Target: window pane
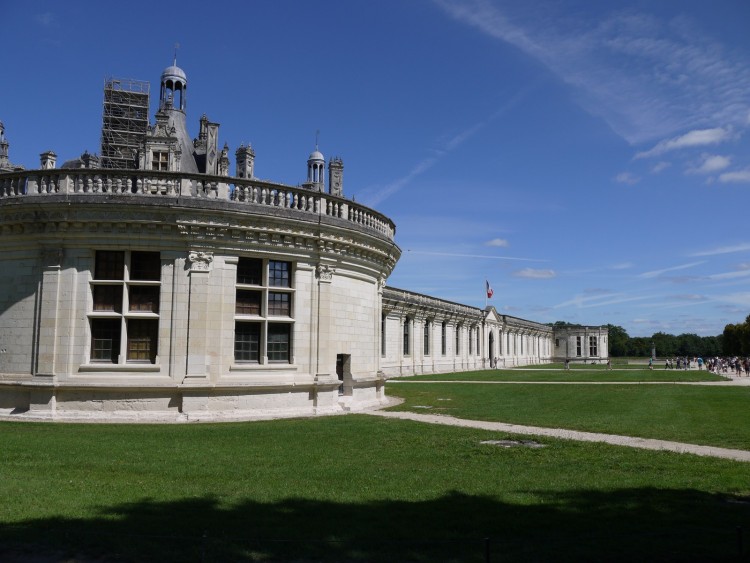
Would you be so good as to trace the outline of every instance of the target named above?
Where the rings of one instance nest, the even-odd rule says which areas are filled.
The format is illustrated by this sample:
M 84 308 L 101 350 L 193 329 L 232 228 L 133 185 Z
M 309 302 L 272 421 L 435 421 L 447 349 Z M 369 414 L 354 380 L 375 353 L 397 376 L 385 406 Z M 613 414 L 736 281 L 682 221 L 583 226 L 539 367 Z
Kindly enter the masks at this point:
M 286 324 L 268 324 L 268 341 L 267 346 L 268 350 L 267 354 L 269 361 L 284 361 L 288 362 L 290 359 L 290 325 Z
M 127 322 L 128 337 L 127 356 L 127 361 L 141 361 L 155 363 L 157 351 L 158 320 L 130 319 Z
M 259 362 L 260 337 L 260 323 L 235 322 L 235 361 L 239 361 Z
M 291 265 L 289 262 L 273 261 L 269 261 L 269 281 L 267 285 L 277 287 L 291 287 L 291 278 L 290 280 Z
M 93 308 L 94 311 L 108 311 L 121 313 L 122 309 L 122 285 L 98 285 L 93 287 L 93 299 L 94 303 Z
M 237 277 L 237 283 L 243 284 L 262 285 L 262 279 L 263 263 L 261 259 L 246 258 L 240 257 L 238 262 Z
M 120 319 L 91 319 L 91 361 L 117 363 L 120 349 L 121 323 Z
M 100 280 L 124 280 L 124 251 L 96 251 L 95 266 L 95 279 Z
M 139 280 L 160 281 L 161 277 L 161 264 L 159 252 L 143 252 L 133 251 L 131 255 L 130 280 Z
M 261 305 L 262 291 L 257 291 L 239 290 L 236 291 L 236 308 L 235 313 L 242 315 L 261 315 Z
M 291 295 L 287 293 L 269 292 L 268 299 L 268 316 L 291 316 Z
M 158 313 L 159 309 L 160 288 L 153 286 L 140 286 L 134 285 L 129 287 L 129 310 L 134 311 Z

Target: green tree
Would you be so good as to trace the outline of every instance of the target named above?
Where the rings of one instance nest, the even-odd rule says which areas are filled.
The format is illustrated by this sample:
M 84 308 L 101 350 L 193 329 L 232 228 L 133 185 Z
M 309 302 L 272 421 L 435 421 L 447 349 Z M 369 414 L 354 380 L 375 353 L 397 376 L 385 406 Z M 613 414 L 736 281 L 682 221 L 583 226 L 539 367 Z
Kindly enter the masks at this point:
M 620 357 L 628 355 L 628 347 L 630 338 L 625 329 L 619 326 L 609 324 L 607 325 L 608 330 L 609 342 L 608 347 L 609 355 L 615 357 Z
M 677 355 L 677 339 L 674 335 L 658 332 L 652 335 L 652 340 L 656 348 L 656 354 L 660 357 L 665 357 Z

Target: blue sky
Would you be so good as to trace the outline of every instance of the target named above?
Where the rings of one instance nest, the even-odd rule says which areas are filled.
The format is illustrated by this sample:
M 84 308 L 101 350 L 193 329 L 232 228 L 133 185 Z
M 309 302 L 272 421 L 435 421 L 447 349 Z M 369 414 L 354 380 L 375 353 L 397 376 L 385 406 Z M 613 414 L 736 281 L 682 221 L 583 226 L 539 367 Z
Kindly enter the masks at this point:
M 171 64 L 175 43 L 179 42 L 178 63 L 187 73 L 188 127 L 195 137 L 201 113 L 221 124 L 220 144 L 253 143 L 258 177 L 295 185 L 305 180 L 307 159 L 320 129 L 320 151 L 344 158 L 344 194 L 379 210 L 395 220 L 402 257 L 388 284 L 483 308 L 485 278 L 494 286 L 492 304 L 502 313 L 542 322 L 622 325 L 632 337 L 657 332 L 719 335 L 726 323 L 743 321 L 750 312 L 750 7 L 747 1 L 416 0 L 244 1 L 211 8 L 204 2 L 106 4 L 99 2 L 0 2 L 5 54 L 0 82 L 0 118 L 5 124 L 12 162 L 36 169 L 40 152 L 54 149 L 60 161 L 99 150 L 103 83 L 107 76 L 151 81 L 152 107 L 157 103 L 160 71 Z

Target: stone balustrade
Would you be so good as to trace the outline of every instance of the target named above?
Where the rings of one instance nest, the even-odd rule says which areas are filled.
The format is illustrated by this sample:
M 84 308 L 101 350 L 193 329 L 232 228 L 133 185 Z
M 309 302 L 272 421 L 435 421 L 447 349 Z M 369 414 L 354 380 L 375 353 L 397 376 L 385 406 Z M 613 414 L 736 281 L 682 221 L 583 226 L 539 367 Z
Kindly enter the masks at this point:
M 178 198 L 206 198 L 222 200 L 241 206 L 253 206 L 256 213 L 258 207 L 282 208 L 303 214 L 327 216 L 354 223 L 366 229 L 375 231 L 393 241 L 395 234 L 395 224 L 384 215 L 352 201 L 325 193 L 259 180 L 185 173 L 141 170 L 73 169 L 52 169 L 0 173 L 0 202 L 13 198 L 42 196 L 46 194 L 133 195 Z

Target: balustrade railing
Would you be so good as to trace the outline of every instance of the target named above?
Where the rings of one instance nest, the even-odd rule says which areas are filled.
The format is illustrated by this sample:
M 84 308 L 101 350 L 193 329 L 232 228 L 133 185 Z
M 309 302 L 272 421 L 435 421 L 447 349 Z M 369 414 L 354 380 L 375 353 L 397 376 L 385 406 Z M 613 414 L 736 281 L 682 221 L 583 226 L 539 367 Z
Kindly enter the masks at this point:
M 395 236 L 395 226 L 391 220 L 378 212 L 349 200 L 321 192 L 258 180 L 191 174 L 137 170 L 72 169 L 50 169 L 0 173 L 0 201 L 31 196 L 75 194 L 106 194 L 215 199 L 231 202 L 240 207 L 244 205 L 287 209 L 306 214 L 316 214 L 340 219 L 377 232 L 391 239 Z

